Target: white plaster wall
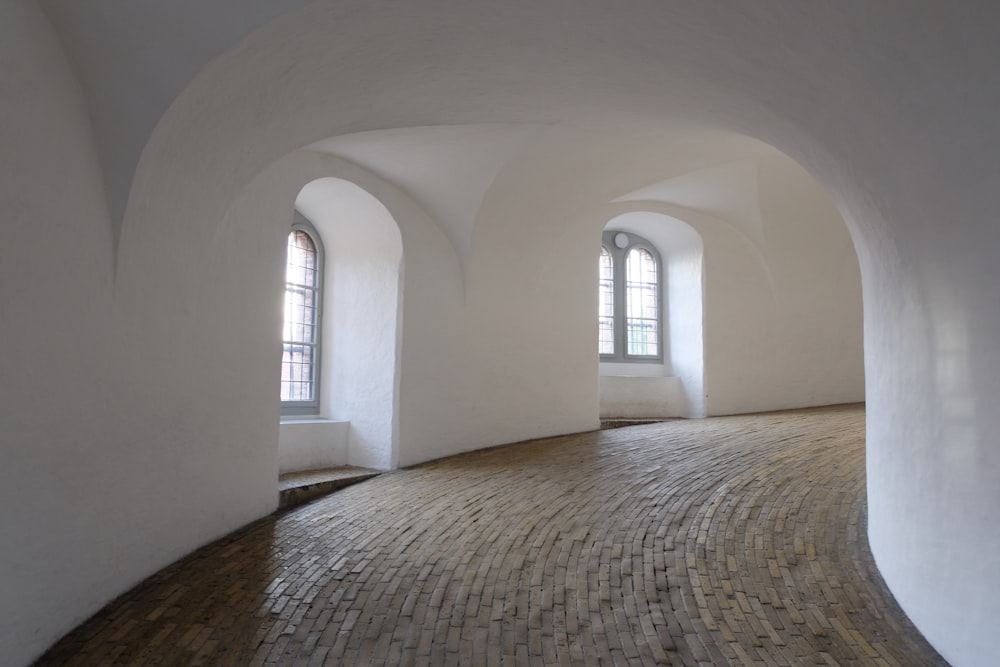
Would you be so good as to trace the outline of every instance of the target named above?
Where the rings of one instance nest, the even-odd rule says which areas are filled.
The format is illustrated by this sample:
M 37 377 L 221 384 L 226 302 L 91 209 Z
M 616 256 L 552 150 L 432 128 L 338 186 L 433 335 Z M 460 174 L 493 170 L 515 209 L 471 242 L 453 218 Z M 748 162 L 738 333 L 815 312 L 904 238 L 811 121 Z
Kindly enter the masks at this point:
M 706 412 L 715 415 L 862 401 L 865 397 L 860 272 L 852 242 L 835 207 L 815 182 L 799 166 L 777 157 L 760 157 L 754 170 L 760 210 L 754 211 L 753 222 L 723 211 L 724 219 L 697 209 L 677 209 L 677 213 L 700 233 L 704 242 L 704 334 Z
M 92 611 L 94 603 L 136 572 L 115 562 L 116 530 L 99 516 L 123 512 L 116 502 L 121 473 L 101 469 L 105 451 L 121 456 L 128 450 L 123 438 L 109 443 L 104 433 L 105 420 L 116 419 L 110 408 L 115 391 L 109 322 L 114 316 L 111 300 L 110 222 L 102 198 L 102 183 L 84 101 L 61 49 L 45 20 L 32 2 L 10 2 L 0 5 L 0 225 L 0 415 L 0 489 L 5 502 L 0 514 L 0 563 L 0 663 L 24 665 Z M 106 494 L 96 490 L 110 485 Z
M 317 228 L 325 250 L 321 404 L 323 414 L 337 420 L 350 421 L 346 461 L 350 465 L 380 469 L 390 469 L 395 459 L 395 393 L 397 389 L 397 347 L 402 251 L 399 229 L 388 210 L 368 193 L 356 185 L 340 179 L 327 178 L 314 181 L 305 186 L 296 199 L 296 206 Z
M 684 389 L 682 394 L 684 401 L 679 417 L 703 417 L 705 412 L 703 305 L 704 296 L 703 279 L 703 253 L 701 239 L 692 231 L 676 230 L 674 235 L 677 240 L 676 244 L 668 249 L 668 286 L 667 295 L 670 305 L 669 334 L 671 338 L 671 365 L 675 375 L 679 378 Z
M 603 215 L 611 200 L 649 181 L 651 171 L 661 175 L 684 169 L 683 164 L 665 156 L 717 149 L 719 145 L 670 135 L 651 140 L 605 127 L 583 126 L 554 126 L 518 155 L 501 171 L 484 199 L 477 218 L 465 291 L 477 355 L 466 365 L 476 384 L 468 395 L 474 396 L 475 438 L 496 443 L 596 428 L 600 409 L 597 378 L 600 371 L 596 353 L 596 261 L 601 231 L 613 215 Z M 745 145 L 728 145 L 729 150 L 751 150 Z
M 625 377 L 629 376 L 638 377 L 660 377 L 669 376 L 668 370 L 670 366 L 660 363 L 641 363 L 635 364 L 627 362 L 609 362 L 601 361 L 599 364 L 599 376 L 614 376 Z
M 199 336 L 193 323 L 202 309 L 215 309 L 219 319 L 240 315 L 247 302 L 189 298 L 191 294 L 143 292 L 140 307 L 116 300 L 111 228 L 86 108 L 69 64 L 35 3 L 16 1 L 0 5 L 0 146 L 0 223 L 5 235 L 0 247 L 0 444 L 4 456 L 0 477 L 5 501 L 0 526 L 7 537 L 0 542 L 0 663 L 24 665 L 113 596 L 201 544 L 268 512 L 276 503 L 276 491 L 261 484 L 271 454 L 252 451 L 258 427 L 267 432 L 267 423 L 256 418 L 260 394 L 233 381 L 249 377 L 234 361 L 248 351 L 238 331 L 210 325 L 211 333 L 228 337 L 222 350 Z M 198 272 L 198 278 L 217 281 L 221 292 L 245 274 L 225 249 Z M 191 268 L 182 256 L 166 254 L 174 274 Z M 205 369 L 199 376 L 185 372 L 193 366 Z M 249 249 L 243 245 L 231 249 L 238 256 Z
M 350 427 L 350 422 L 314 418 L 312 419 L 283 419 L 279 427 L 278 451 L 279 455 L 279 473 L 320 469 L 348 464 L 348 443 Z
M 711 250 L 706 248 L 707 337 L 707 374 L 710 387 L 710 413 L 723 414 L 812 405 L 864 401 L 863 338 L 860 273 L 853 245 L 837 210 L 815 182 L 799 166 L 769 157 L 759 161 L 758 177 L 763 244 L 758 245 L 718 228 Z M 746 259 L 735 262 L 737 251 Z
M 631 419 L 680 417 L 685 415 L 688 404 L 680 378 L 673 376 L 642 376 L 600 375 L 599 381 L 600 418 L 627 418 Z

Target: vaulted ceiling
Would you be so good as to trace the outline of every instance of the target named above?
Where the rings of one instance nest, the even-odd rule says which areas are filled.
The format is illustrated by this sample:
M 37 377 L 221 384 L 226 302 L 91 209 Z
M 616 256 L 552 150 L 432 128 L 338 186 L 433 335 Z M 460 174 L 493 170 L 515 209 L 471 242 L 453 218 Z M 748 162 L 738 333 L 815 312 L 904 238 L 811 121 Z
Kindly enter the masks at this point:
M 910 99 L 915 117 L 937 114 L 949 96 L 926 97 L 927 75 L 946 67 L 957 29 L 970 46 L 990 37 L 988 30 L 968 35 L 970 7 L 906 6 L 907 22 L 899 22 L 899 3 L 804 3 L 782 0 L 759 3 L 665 2 L 646 0 L 624 8 L 615 3 L 561 0 L 543 3 L 521 0 L 492 5 L 431 0 L 420 3 L 360 0 L 306 2 L 302 0 L 130 0 L 39 0 L 57 29 L 85 89 L 104 170 L 110 208 L 116 221 L 123 217 L 135 170 L 155 128 L 191 84 L 201 79 L 205 122 L 212 122 L 216 105 L 205 97 L 213 76 L 243 71 L 245 80 L 217 94 L 244 106 L 252 106 L 258 122 L 271 125 L 291 104 L 314 116 L 327 115 L 328 136 L 418 126 L 480 123 L 521 124 L 518 129 L 495 127 L 473 140 L 490 143 L 501 132 L 512 140 L 468 175 L 482 180 L 498 159 L 531 137 L 525 123 L 597 122 L 635 134 L 676 122 L 748 132 L 807 161 L 823 150 L 836 150 L 836 131 L 811 111 L 819 105 L 830 114 L 867 108 L 870 120 L 854 139 L 878 141 L 881 134 L 906 132 L 869 92 L 876 88 L 888 97 Z M 405 162 L 418 135 L 396 135 L 401 162 Z M 974 97 L 975 91 L 943 77 L 936 83 Z M 441 216 L 456 215 L 469 204 L 453 199 Z M 435 178 L 410 171 L 402 180 L 424 179 L 433 191 Z M 358 139 L 336 143 L 337 150 L 356 153 Z M 454 129 L 435 150 L 455 150 Z M 824 139 L 823 148 L 796 144 L 802 137 Z M 290 127 L 288 134 L 307 144 L 325 137 L 299 135 Z M 470 154 L 483 148 L 469 143 Z

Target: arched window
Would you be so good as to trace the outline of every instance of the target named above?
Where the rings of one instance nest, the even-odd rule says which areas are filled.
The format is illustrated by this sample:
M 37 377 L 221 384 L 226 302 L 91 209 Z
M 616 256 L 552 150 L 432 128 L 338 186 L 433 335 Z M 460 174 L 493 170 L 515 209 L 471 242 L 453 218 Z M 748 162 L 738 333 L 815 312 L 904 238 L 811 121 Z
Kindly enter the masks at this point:
M 282 358 L 280 390 L 282 414 L 319 414 L 319 355 L 322 270 L 322 251 L 315 229 L 296 211 L 296 220 L 287 238 Z
M 662 348 L 661 267 L 658 253 L 648 241 L 634 234 L 618 231 L 605 231 L 599 262 L 599 353 L 603 361 L 662 361 Z

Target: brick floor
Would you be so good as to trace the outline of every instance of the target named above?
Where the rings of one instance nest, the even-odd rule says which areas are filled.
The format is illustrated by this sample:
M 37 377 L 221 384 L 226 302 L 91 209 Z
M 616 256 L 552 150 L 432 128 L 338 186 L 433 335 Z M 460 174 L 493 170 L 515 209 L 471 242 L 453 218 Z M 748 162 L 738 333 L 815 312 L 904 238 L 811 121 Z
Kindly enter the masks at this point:
M 945 664 L 906 620 L 875 570 L 865 537 L 864 412 L 859 406 L 672 422 L 548 439 L 464 455 L 381 476 L 252 525 L 156 574 L 62 640 L 40 661 L 40 665 L 633 665 L 873 665 L 909 667 Z

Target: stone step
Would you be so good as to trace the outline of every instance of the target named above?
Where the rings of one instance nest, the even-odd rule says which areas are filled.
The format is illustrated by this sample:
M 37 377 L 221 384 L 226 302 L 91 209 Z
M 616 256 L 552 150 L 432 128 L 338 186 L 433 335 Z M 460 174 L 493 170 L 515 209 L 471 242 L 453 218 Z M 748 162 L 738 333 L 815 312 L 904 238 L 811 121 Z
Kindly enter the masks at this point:
M 646 419 L 638 418 L 602 418 L 600 421 L 602 430 L 607 429 L 612 429 L 625 427 L 658 423 L 674 420 L 678 418 L 650 418 Z
M 378 476 L 383 471 L 351 466 L 336 467 L 284 473 L 279 476 L 279 510 L 291 508 L 356 483 Z

